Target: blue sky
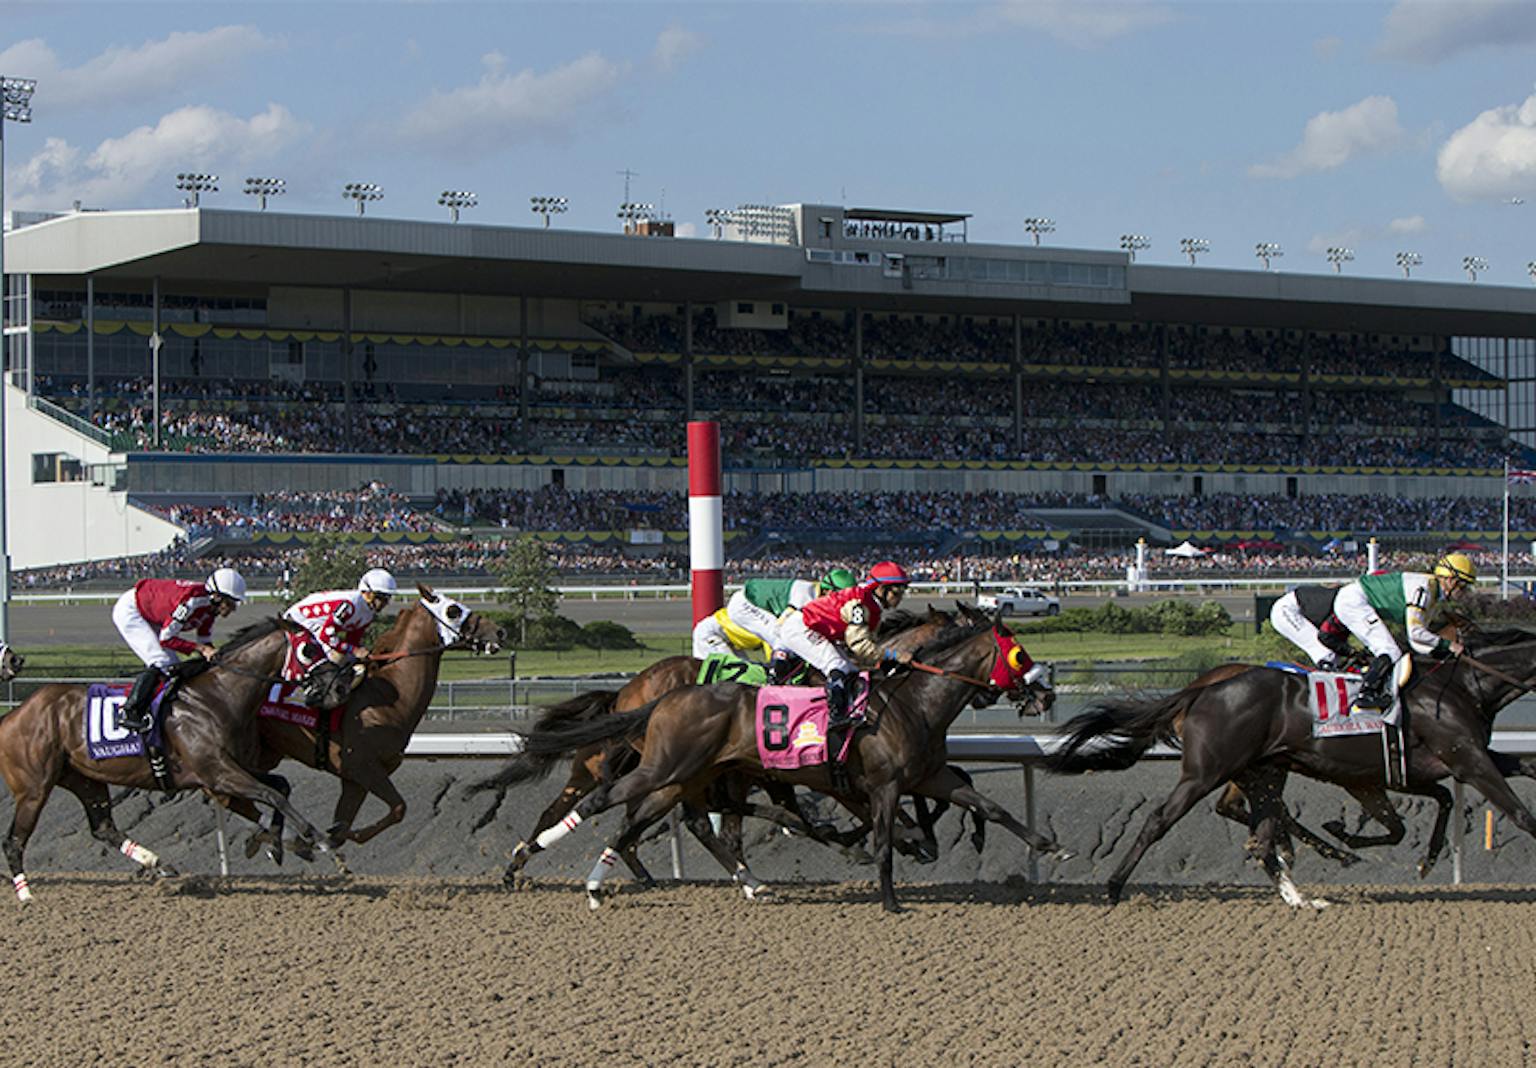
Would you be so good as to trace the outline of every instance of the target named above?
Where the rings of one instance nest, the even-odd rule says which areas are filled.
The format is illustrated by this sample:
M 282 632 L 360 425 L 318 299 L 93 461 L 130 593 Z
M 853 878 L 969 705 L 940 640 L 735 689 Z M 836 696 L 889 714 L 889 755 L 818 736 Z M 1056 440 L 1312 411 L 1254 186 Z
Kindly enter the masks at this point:
M 1485 282 L 1531 286 L 1525 265 L 1536 258 L 1536 2 L 1499 0 L 1298 3 L 1018 0 L 1000 3 L 532 3 L 6 4 L 0 73 L 39 79 L 33 124 L 6 129 L 7 207 L 175 207 L 174 172 L 206 169 L 223 179 L 208 205 L 254 207 L 238 190 L 247 174 L 286 178 L 285 211 L 341 213 L 344 181 L 378 181 L 386 197 L 369 211 L 394 217 L 446 218 L 435 202 L 442 189 L 475 190 L 481 200 L 465 221 L 531 226 L 530 195 L 569 196 L 566 227 L 613 231 L 629 168 L 632 199 L 665 206 L 684 233 L 705 234 L 704 209 L 746 202 L 813 202 L 973 213 L 971 239 L 1024 244 L 1023 217 L 1053 217 L 1059 246 L 1113 249 L 1127 231 L 1150 238 L 1143 262 L 1178 263 L 1181 236 L 1209 238 L 1207 265 L 1256 268 L 1255 242 L 1279 242 L 1281 271 L 1324 272 L 1327 245 L 1352 247 L 1351 274 L 1394 276 L 1396 251 L 1419 251 L 1418 277 L 1461 280 L 1464 255 L 1486 258 Z

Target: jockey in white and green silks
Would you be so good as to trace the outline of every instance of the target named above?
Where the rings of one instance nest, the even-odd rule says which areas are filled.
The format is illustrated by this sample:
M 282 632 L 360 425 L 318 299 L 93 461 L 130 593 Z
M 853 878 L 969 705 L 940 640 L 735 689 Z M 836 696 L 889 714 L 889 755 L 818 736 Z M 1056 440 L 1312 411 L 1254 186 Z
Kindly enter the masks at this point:
M 778 648 L 778 622 L 785 613 L 799 608 L 827 592 L 852 586 L 857 578 L 846 569 L 832 569 L 818 582 L 796 579 L 750 579 L 730 597 L 725 608 L 702 620 L 695 626 L 693 634 L 694 656 L 702 660 L 713 654 L 734 655 L 736 649 L 752 649 L 759 643 L 767 650 Z M 748 636 L 756 641 L 744 640 Z

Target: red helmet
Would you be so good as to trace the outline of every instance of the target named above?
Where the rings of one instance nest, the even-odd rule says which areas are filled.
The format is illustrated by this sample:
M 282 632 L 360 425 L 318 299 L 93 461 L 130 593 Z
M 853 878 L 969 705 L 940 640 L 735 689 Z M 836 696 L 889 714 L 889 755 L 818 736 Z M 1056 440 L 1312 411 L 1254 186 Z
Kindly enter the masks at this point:
M 910 585 L 911 579 L 901 566 L 891 561 L 884 561 L 872 566 L 868 579 L 878 585 Z

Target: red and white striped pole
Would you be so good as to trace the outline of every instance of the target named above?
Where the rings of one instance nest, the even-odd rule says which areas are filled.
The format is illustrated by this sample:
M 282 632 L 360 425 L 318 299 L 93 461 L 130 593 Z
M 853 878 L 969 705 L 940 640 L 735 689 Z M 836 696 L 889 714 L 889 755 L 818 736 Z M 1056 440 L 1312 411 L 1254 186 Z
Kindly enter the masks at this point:
M 718 422 L 694 421 L 687 424 L 689 476 L 689 519 L 692 611 L 695 623 L 723 607 L 723 526 L 721 460 Z

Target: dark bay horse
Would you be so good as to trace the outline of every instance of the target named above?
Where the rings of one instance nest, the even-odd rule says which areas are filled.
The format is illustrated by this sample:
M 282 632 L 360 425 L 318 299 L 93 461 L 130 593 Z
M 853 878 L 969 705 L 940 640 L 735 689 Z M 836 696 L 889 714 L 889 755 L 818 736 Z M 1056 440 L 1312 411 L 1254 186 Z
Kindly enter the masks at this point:
M 559 794 L 541 813 L 531 831 L 517 844 L 503 879 L 508 886 L 518 886 L 522 870 L 532 855 L 530 845 L 542 832 L 555 825 L 602 782 L 614 779 L 637 765 L 644 738 L 593 743 L 573 754 L 567 781 Z M 642 671 L 616 692 L 591 690 L 547 710 L 540 720 L 541 726 L 590 722 L 615 713 L 631 711 L 698 680 L 703 662 L 689 655 L 665 658 Z M 804 830 L 811 822 L 795 801 L 793 787 L 768 780 L 760 783 L 775 801 L 774 808 L 757 809 L 746 805 L 744 784 L 728 784 L 725 798 L 716 797 L 715 802 L 731 809 L 724 814 L 722 832 L 738 853 L 741 811 L 777 820 L 788 813 L 794 830 Z M 955 616 L 930 607 L 923 617 L 899 610 L 883 618 L 877 639 L 885 651 L 911 652 L 955 622 Z M 471 792 L 505 787 L 542 775 L 553 767 L 554 760 L 513 760 L 503 772 L 471 787 Z M 655 883 L 638 856 L 636 842 L 620 855 L 635 876 L 647 886 Z M 937 813 L 929 813 L 925 806 L 919 808 L 919 821 L 930 839 Z M 817 833 L 810 836 L 826 844 L 850 846 L 859 835 L 828 840 Z M 698 813 L 691 813 L 686 823 L 692 829 L 697 828 Z M 976 835 L 985 836 L 979 825 Z
M 201 788 L 221 801 L 254 813 L 254 804 L 271 807 L 313 834 L 315 830 L 279 791 L 259 781 L 248 769 L 255 766 L 259 745 L 255 717 L 256 708 L 284 665 L 289 646 L 288 635 L 301 629 L 281 619 L 266 619 L 238 631 L 218 652 L 209 668 L 182 684 L 163 723 L 171 783 L 178 789 Z M 157 784 L 146 757 L 118 757 L 95 761 L 88 753 L 84 727 L 87 685 L 50 684 L 40 688 L 0 722 L 0 770 L 15 800 L 14 817 L 4 846 L 19 899 L 25 904 L 31 897 L 23 867 L 23 851 L 53 787 L 62 786 L 81 800 L 93 836 L 156 874 L 174 874 L 153 852 L 123 835 L 113 821 L 108 783 L 153 790 Z
M 418 585 L 419 601 L 401 610 L 392 628 L 375 644 L 367 675 L 348 698 L 339 731 L 330 737 L 324 755 L 317 753 L 317 731 L 291 723 L 263 717 L 260 722 L 261 752 L 258 767 L 268 772 L 286 758 L 324 770 L 342 779 L 341 792 L 324 842 L 333 848 L 345 841 L 361 844 L 404 819 L 407 804 L 390 778 L 402 761 L 405 748 L 428 707 L 436 687 L 443 652 L 451 648 L 472 648 L 487 655 L 497 651 L 506 634 L 493 620 L 424 585 Z M 374 824 L 353 832 L 353 821 L 369 793 L 381 799 L 389 810 Z M 281 825 L 253 837 L 253 843 L 281 841 Z M 301 835 L 300 851 L 304 852 L 313 835 Z
M 1374 735 L 1314 740 L 1306 679 L 1280 669 L 1252 668 L 1214 685 L 1186 689 L 1156 701 L 1118 700 L 1103 703 L 1066 724 L 1066 742 L 1049 761 L 1054 770 L 1070 773 L 1131 767 L 1157 741 L 1178 745 L 1183 751 L 1181 779 L 1164 803 L 1150 814 L 1139 836 L 1109 879 L 1108 894 L 1116 901 L 1140 857 L 1200 799 L 1230 779 L 1242 789 L 1251 804 L 1252 849 L 1289 905 L 1321 907 L 1327 903 L 1307 898 L 1297 890 L 1275 844 L 1284 813 L 1283 786 L 1289 771 L 1350 788 L 1379 791 L 1384 783 L 1380 738 Z M 1520 828 L 1536 837 L 1536 821 L 1505 780 L 1499 757 L 1487 749 L 1496 713 L 1536 682 L 1536 634 L 1521 628 L 1498 628 L 1464 636 L 1470 657 L 1444 660 L 1413 656 L 1417 682 L 1406 690 L 1409 789 L 1427 794 L 1447 775 L 1472 786 Z M 1500 673 L 1500 678 L 1472 665 L 1474 659 Z
M 1027 829 L 1003 808 L 967 785 L 947 766 L 945 736 L 948 726 L 978 694 L 1002 692 L 1040 712 L 1047 710 L 1055 694 L 1035 679 L 1028 656 L 1000 622 L 947 629 L 913 654 L 937 672 L 906 671 L 872 683 L 869 700 L 870 727 L 856 732 L 846 768 L 854 793 L 869 804 L 874 830 L 874 849 L 880 870 L 882 906 L 888 911 L 899 911 L 892 880 L 893 835 L 900 795 L 909 793 L 947 800 L 998 822 L 1039 852 L 1059 852 L 1057 844 Z M 835 791 L 827 765 L 789 771 L 767 771 L 760 762 L 756 737 L 754 688 L 728 684 L 683 687 L 638 710 L 612 715 L 600 722 L 534 731 L 525 741 L 528 754 L 566 754 L 597 741 L 645 734 L 639 767 L 612 783 L 602 783 L 562 821 L 539 836 L 530 848 L 534 853 L 551 845 L 588 817 L 619 805 L 627 806 L 625 825 L 604 851 L 587 882 L 589 905 L 599 908 L 602 878 L 624 850 L 679 801 L 695 799 L 720 775 L 734 767 L 829 794 Z M 717 842 L 706 842 L 714 856 L 745 888 L 760 886 L 741 859 Z

